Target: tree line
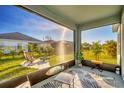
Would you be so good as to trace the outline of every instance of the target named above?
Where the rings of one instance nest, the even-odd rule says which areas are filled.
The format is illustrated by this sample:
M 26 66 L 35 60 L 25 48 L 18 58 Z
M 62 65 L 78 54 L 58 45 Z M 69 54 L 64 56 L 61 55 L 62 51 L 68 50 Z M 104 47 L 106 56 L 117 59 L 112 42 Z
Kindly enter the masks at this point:
M 28 43 L 27 47 L 28 51 L 29 52 L 33 54 L 31 55 L 36 54 L 38 54 L 38 56 L 45 56 L 58 55 L 59 52 L 58 52 L 61 48 L 60 47 L 60 43 L 62 42 L 53 42 L 55 43 L 42 44 Z M 0 47 L 0 58 L 3 56 L 7 55 L 11 55 L 13 59 L 14 58 L 15 58 L 16 55 L 23 55 L 23 53 L 24 49 L 23 49 L 22 45 L 19 44 L 16 48 L 13 46 Z M 65 54 L 73 53 L 73 43 L 68 43 L 64 44 L 65 43 L 62 44 L 64 49 L 65 49 Z M 10 52 L 6 54 L 4 50 L 8 50 Z
M 91 44 L 87 42 L 82 43 L 81 46 L 81 51 L 85 51 L 92 50 L 92 52 L 94 55 L 97 61 L 98 59 L 99 61 L 99 57 L 101 53 L 104 53 L 110 56 L 115 58 L 117 54 L 117 41 L 112 40 L 109 40 L 105 41 L 105 42 L 101 44 L 101 42 L 99 41 L 95 42 L 91 42 L 93 43 Z

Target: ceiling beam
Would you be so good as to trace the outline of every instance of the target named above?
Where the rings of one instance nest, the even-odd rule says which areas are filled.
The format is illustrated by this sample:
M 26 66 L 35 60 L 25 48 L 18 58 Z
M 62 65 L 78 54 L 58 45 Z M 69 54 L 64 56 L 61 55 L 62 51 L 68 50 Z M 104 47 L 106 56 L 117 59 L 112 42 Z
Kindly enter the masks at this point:
M 95 21 L 87 22 L 89 23 L 79 24 L 78 26 L 80 31 L 82 31 L 90 29 L 99 27 L 109 25 L 116 23 L 119 23 L 120 21 L 120 15 L 115 15 L 117 16 L 106 17 L 108 18 L 100 19 Z
M 73 21 L 68 19 L 64 17 L 61 16 L 63 15 L 56 14 L 56 13 L 51 11 L 48 9 L 43 5 L 42 6 L 40 5 L 34 6 L 36 5 L 22 5 L 19 7 L 25 8 L 25 9 L 35 13 L 43 17 L 45 17 L 45 18 L 50 20 L 61 25 L 66 27 L 72 30 L 76 30 L 76 27 Z

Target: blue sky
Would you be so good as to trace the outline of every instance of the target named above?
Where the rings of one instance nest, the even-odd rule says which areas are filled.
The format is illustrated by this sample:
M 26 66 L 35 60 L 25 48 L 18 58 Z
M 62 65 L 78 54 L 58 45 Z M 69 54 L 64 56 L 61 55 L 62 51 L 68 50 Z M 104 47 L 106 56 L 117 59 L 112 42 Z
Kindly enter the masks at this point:
M 107 40 L 113 40 L 117 41 L 117 33 L 116 32 L 112 32 L 112 25 L 108 25 L 110 26 L 105 26 L 101 27 L 88 30 L 84 31 L 83 30 L 81 34 L 82 40 L 81 38 L 82 42 L 87 42 L 91 43 L 95 41 L 101 41 L 101 43 L 103 43 Z
M 61 40 L 62 35 L 63 31 L 63 27 L 50 21 L 39 16 L 35 14 L 31 13 L 28 12 L 15 6 L 0 6 L 0 33 L 4 33 L 19 32 L 33 37 L 38 39 L 43 40 L 44 36 L 49 35 L 55 40 Z M 82 35 L 82 42 L 89 42 L 101 40 L 99 41 L 103 42 L 106 40 L 108 40 L 112 39 L 116 40 L 117 37 L 115 32 L 114 34 L 112 31 L 111 26 L 107 26 L 103 27 L 86 31 L 82 32 L 81 37 Z M 73 31 L 66 29 L 66 33 L 64 37 L 64 40 L 73 41 Z
M 4 33 L 19 32 L 27 35 L 30 36 L 34 37 L 38 39 L 43 40 L 44 37 L 48 35 L 52 37 L 52 39 L 56 40 L 60 40 L 62 38 L 60 38 L 63 32 L 63 28 L 65 28 L 61 26 L 48 20 L 41 17 L 37 15 L 26 11 L 15 6 L 0 6 L 0 33 Z M 67 29 L 66 28 L 66 33 L 64 37 L 64 40 L 73 41 L 73 32 L 71 30 Z

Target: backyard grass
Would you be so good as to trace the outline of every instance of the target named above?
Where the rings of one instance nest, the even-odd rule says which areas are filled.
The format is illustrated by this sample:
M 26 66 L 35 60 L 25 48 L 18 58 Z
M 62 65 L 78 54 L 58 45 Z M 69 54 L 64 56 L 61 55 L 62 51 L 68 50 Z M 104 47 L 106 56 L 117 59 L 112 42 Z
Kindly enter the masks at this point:
M 20 63 L 24 61 L 24 58 L 20 56 L 16 56 L 16 58 L 14 59 L 11 58 L 11 56 L 6 56 L 8 57 L 3 57 L 0 61 L 0 80 L 2 80 L 12 78 L 26 73 L 31 72 L 37 70 L 32 68 L 27 68 L 20 65 Z
M 73 54 L 69 54 L 62 56 L 63 55 L 59 56 L 56 55 L 50 56 L 49 63 L 51 66 L 65 62 L 68 62 L 69 60 L 73 60 L 74 58 Z
M 99 59 L 100 60 L 104 62 L 104 63 L 113 64 L 117 64 L 117 58 L 114 58 L 108 55 L 109 54 L 101 53 Z M 83 51 L 82 54 L 83 52 L 84 59 L 91 60 L 95 60 L 95 56 L 94 56 L 92 51 Z
M 24 67 L 19 64 L 22 63 L 24 60 L 23 56 L 18 56 L 17 54 L 13 60 L 12 56 L 5 56 L 0 59 L 0 81 L 3 80 L 9 79 L 17 76 L 22 75 L 27 73 L 32 72 L 38 69 Z M 73 59 L 73 55 L 71 54 L 67 55 L 63 56 L 65 57 L 61 56 L 54 55 L 50 56 L 50 57 L 49 61 L 48 61 L 51 66 L 54 65 L 64 62 L 66 62 L 72 59 Z M 35 54 L 35 58 L 37 58 L 40 56 L 37 54 Z
M 17 76 L 22 75 L 27 73 L 32 72 L 38 69 L 24 67 L 19 64 L 22 63 L 25 59 L 24 60 L 23 56 L 18 56 L 17 54 L 13 60 L 12 56 L 5 56 L 0 59 L 0 81 L 3 80 L 9 79 Z M 48 61 L 51 66 L 61 63 L 66 62 L 72 59 L 74 59 L 73 52 L 72 54 L 68 54 L 63 56 L 61 55 L 62 56 L 54 55 L 50 56 L 50 59 Z M 103 53 L 101 53 L 100 56 L 100 60 L 104 62 L 104 63 L 113 64 L 117 64 L 117 59 L 115 58 L 113 58 Z M 83 51 L 83 53 L 84 59 L 89 60 L 94 60 L 95 58 L 92 52 L 93 51 Z M 34 54 L 34 55 L 36 59 L 40 56 L 38 54 Z

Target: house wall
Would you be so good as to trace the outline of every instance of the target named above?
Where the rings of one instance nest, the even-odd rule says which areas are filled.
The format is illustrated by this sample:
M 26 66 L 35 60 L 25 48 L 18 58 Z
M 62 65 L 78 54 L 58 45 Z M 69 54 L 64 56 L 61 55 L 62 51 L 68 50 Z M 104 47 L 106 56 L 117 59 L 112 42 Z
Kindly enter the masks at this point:
M 28 46 L 27 48 L 28 42 L 29 41 L 16 40 L 2 39 L 0 39 L 0 46 L 3 47 L 4 51 L 4 53 L 9 53 L 9 50 L 7 49 L 10 45 L 11 46 L 15 49 L 17 50 L 17 46 L 20 45 L 22 45 L 22 48 L 26 50 L 27 52 L 28 50 Z
M 121 62 L 121 74 L 124 81 L 124 8 L 122 12 L 121 23 L 121 32 L 120 30 L 121 34 L 121 42 L 120 40 L 121 44 L 121 52 L 120 50 L 121 54 L 121 58 L 120 56 L 121 60 L 120 58 Z
M 117 32 L 117 64 L 120 65 L 120 48 L 121 46 L 120 41 L 121 41 L 120 38 L 121 40 L 120 35 L 120 29 L 121 31 L 120 25 Z

